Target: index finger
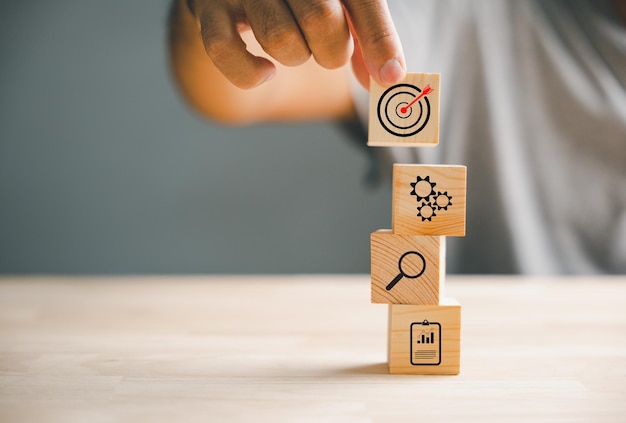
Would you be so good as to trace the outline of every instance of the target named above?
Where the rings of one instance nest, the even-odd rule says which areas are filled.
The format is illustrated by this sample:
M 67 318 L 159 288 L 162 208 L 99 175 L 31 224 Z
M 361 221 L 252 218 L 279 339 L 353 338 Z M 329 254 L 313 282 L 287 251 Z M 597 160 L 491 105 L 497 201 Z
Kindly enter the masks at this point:
M 349 14 L 355 34 L 359 42 L 365 64 L 369 73 L 378 84 L 386 86 L 399 82 L 406 75 L 406 65 L 400 40 L 392 20 L 386 0 L 344 0 L 344 4 Z
M 237 29 L 236 21 L 230 10 L 216 7 L 206 7 L 198 12 L 201 29 L 201 35 L 206 52 L 217 69 L 229 80 L 235 85 L 244 89 L 252 88 L 270 79 L 275 74 L 275 66 L 267 59 L 255 56 L 247 50 L 246 45 Z

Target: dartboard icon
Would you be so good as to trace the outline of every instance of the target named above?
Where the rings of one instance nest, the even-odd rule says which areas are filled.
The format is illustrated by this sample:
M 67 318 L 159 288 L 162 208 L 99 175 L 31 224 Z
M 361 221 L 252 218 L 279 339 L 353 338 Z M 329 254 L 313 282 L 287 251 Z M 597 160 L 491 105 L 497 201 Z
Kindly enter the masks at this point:
M 402 83 L 393 86 L 387 89 L 382 95 L 379 100 L 377 108 L 378 119 L 381 125 L 386 131 L 395 136 L 402 137 L 410 137 L 422 131 L 428 123 L 431 115 L 431 105 L 426 95 L 433 91 L 429 85 L 421 89 L 412 84 Z

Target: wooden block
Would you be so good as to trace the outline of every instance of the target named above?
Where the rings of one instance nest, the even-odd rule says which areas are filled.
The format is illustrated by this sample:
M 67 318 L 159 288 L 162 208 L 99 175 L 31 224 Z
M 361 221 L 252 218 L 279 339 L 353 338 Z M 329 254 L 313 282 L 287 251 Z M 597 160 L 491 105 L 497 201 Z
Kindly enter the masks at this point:
M 440 305 L 421 306 L 413 305 L 389 305 L 388 357 L 389 373 L 406 374 L 458 374 L 460 370 L 460 349 L 461 307 L 455 299 L 444 299 Z
M 439 109 L 440 87 L 440 74 L 409 73 L 402 82 L 387 88 L 380 86 L 374 81 L 370 80 L 370 96 L 368 146 L 436 146 L 439 141 Z
M 442 295 L 445 274 L 445 237 L 431 236 L 399 235 L 393 233 L 389 230 L 380 230 L 371 234 L 371 303 L 406 304 L 438 304 Z
M 466 166 L 430 165 L 416 165 L 394 164 L 393 169 L 392 214 L 392 229 L 394 233 L 399 234 L 452 236 L 465 236 L 466 196 Z

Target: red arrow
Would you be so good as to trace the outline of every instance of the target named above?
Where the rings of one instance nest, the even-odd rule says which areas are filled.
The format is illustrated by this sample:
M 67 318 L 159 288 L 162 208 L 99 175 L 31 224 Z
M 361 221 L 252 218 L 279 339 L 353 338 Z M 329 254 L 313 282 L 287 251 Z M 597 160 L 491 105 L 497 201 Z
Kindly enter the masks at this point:
M 401 114 L 405 114 L 407 113 L 409 108 L 410 108 L 423 97 L 426 95 L 430 94 L 433 90 L 430 86 L 431 85 L 426 85 L 420 95 L 415 98 L 412 102 L 405 106 L 400 109 Z

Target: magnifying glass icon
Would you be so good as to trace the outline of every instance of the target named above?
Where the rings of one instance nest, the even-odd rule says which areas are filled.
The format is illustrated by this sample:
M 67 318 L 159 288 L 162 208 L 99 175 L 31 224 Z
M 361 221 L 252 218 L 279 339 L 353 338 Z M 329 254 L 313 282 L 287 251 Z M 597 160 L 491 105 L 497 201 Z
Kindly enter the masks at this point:
M 414 251 L 408 251 L 401 256 L 398 263 L 399 274 L 386 286 L 386 290 L 389 291 L 403 278 L 414 279 L 419 277 L 424 273 L 426 266 L 425 259 L 421 253 Z

